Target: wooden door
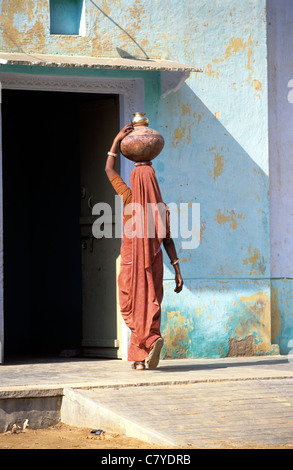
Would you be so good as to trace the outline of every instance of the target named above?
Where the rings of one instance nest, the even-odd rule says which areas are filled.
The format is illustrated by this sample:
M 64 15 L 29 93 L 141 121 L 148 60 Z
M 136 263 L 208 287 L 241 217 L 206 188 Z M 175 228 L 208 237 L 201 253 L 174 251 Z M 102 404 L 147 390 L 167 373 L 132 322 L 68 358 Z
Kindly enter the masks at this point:
M 83 317 L 82 347 L 85 355 L 96 357 L 119 357 L 119 328 L 120 318 L 117 314 L 116 286 L 117 282 L 117 262 L 120 252 L 121 239 L 115 237 L 115 193 L 107 177 L 104 169 L 108 151 L 111 146 L 113 138 L 119 130 L 119 104 L 118 97 L 112 96 L 80 103 L 80 164 L 81 186 L 81 213 L 80 217 L 81 235 L 82 279 Z M 102 202 L 110 204 L 112 213 L 112 238 L 102 238 L 98 239 L 93 236 L 93 224 L 98 218 L 92 214 L 93 205 Z M 116 165 L 119 173 L 119 158 Z

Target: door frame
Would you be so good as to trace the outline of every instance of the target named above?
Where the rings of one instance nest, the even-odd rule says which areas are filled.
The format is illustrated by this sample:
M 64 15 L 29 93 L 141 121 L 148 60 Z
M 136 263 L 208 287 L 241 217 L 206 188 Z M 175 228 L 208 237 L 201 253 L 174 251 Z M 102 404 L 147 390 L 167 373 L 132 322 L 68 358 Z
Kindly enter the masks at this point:
M 0 94 L 2 89 L 16 90 L 75 92 L 82 93 L 105 94 L 119 94 L 120 124 L 120 128 L 130 122 L 134 113 L 139 111 L 144 112 L 144 82 L 142 78 L 137 78 L 85 77 L 57 76 L 32 74 L 10 73 L 4 72 L 0 74 Z M 2 100 L 0 95 L 0 363 L 4 362 L 4 276 L 3 253 L 3 193 L 2 189 L 3 185 L 2 172 L 2 119 L 1 106 Z M 124 323 L 120 314 L 118 302 L 117 303 L 117 312 L 118 332 L 120 327 L 120 333 L 121 345 L 119 345 L 121 358 L 126 361 L 129 342 L 129 330 Z M 121 175 L 125 182 L 129 185 L 130 178 L 130 174 L 133 168 L 133 163 L 121 156 Z

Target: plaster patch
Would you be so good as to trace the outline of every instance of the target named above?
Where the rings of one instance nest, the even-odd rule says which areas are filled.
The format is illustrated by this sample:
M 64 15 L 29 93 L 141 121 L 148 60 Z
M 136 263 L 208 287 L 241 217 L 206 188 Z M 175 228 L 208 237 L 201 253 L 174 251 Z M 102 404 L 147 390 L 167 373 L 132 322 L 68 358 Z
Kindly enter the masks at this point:
M 214 162 L 213 179 L 215 180 L 222 174 L 224 166 L 224 157 L 223 155 L 215 154 L 214 158 Z
M 3 39 L 6 43 L 10 52 L 27 50 L 26 47 L 31 48 L 35 40 L 39 46 L 43 46 L 45 40 L 44 27 L 44 21 L 41 13 L 37 20 L 37 2 L 31 0 L 24 2 L 13 2 L 4 0 L 2 3 L 1 16 L 0 14 L 1 24 L 1 28 L 3 32 Z M 37 31 L 37 35 L 33 33 Z
M 213 68 L 212 64 L 208 64 L 207 66 L 203 68 L 204 73 L 208 76 L 212 78 L 220 79 L 219 78 L 220 72 L 217 70 L 216 72 Z
M 183 127 L 179 127 L 174 130 L 174 136 L 176 140 L 180 140 L 184 137 L 185 133 L 185 128 Z
M 251 65 L 252 51 L 251 45 L 252 47 L 252 39 L 251 34 L 246 42 L 244 39 L 239 37 L 232 37 L 230 41 L 226 47 L 226 49 L 222 57 L 218 59 L 218 58 L 213 59 L 212 63 L 217 64 L 225 62 L 226 60 L 239 53 L 243 52 L 247 52 L 247 63 L 246 68 L 252 72 L 254 72 Z M 203 70 L 207 75 L 214 78 L 219 78 L 219 70 L 215 71 L 211 63 Z M 251 78 L 251 74 L 247 80 L 248 82 Z
M 178 144 L 184 140 L 186 144 L 190 144 L 191 140 L 191 134 L 192 132 L 191 127 L 194 126 L 195 121 L 190 118 L 187 116 L 187 120 L 182 124 L 180 120 L 179 126 L 174 130 L 174 140 L 172 141 L 172 145 L 175 149 L 178 145 Z M 191 113 L 190 112 L 189 105 L 182 105 L 182 115 L 190 115 Z
M 254 339 L 252 335 L 251 335 L 243 339 L 239 340 L 238 340 L 234 338 L 229 338 L 229 350 L 227 356 L 227 357 L 244 356 L 254 356 L 256 353 L 256 347 L 254 343 Z
M 208 151 L 213 153 L 214 157 L 213 165 L 213 169 L 209 171 L 209 176 L 213 178 L 215 182 L 219 176 L 222 175 L 224 168 L 224 163 L 223 146 L 219 149 L 217 149 L 217 145 L 215 143 L 215 145 L 207 150 L 210 150 Z
M 253 80 L 252 84 L 253 88 L 259 93 L 256 93 L 255 96 L 259 98 L 260 100 L 261 98 L 261 93 L 260 93 L 262 90 L 262 84 L 261 82 L 257 80 Z
M 262 84 L 261 82 L 257 80 L 253 80 L 252 84 L 255 90 L 261 91 L 262 89 Z
M 165 348 L 165 353 L 164 358 L 183 358 L 187 357 L 187 353 L 189 348 L 189 337 L 188 332 L 194 328 L 189 321 L 178 311 L 167 311 L 168 324 L 168 328 L 164 335 Z
M 190 116 L 191 114 L 191 109 L 190 111 L 191 105 L 192 104 L 187 103 L 189 104 L 184 105 L 186 104 L 182 104 L 182 114 L 183 116 L 187 114 Z
M 229 340 L 229 356 L 240 355 L 251 355 L 276 354 L 277 350 L 271 343 L 270 312 L 270 296 L 261 291 L 254 294 L 246 296 L 242 296 L 235 306 L 235 312 L 229 318 L 229 329 L 231 333 Z
M 249 246 L 248 251 L 249 256 L 243 260 L 243 264 L 246 265 L 251 264 L 250 275 L 255 275 L 264 274 L 266 269 L 266 265 L 264 257 L 261 257 L 258 249 L 256 249 L 252 250 L 251 246 Z
M 218 209 L 216 218 L 215 219 L 216 222 L 221 225 L 228 223 L 233 230 L 236 230 L 238 224 L 237 220 L 244 219 L 245 219 L 246 216 L 241 213 L 237 214 L 235 212 L 233 209 L 230 211 L 225 209 L 225 213 L 221 213 L 221 209 Z
M 269 295 L 259 292 L 248 296 L 242 296 L 240 299 L 240 304 L 243 304 L 244 308 L 243 314 L 239 322 L 234 326 L 234 334 L 236 339 L 242 339 L 253 335 L 255 347 L 255 353 L 260 354 L 264 354 L 269 352 L 272 350 L 271 337 L 271 326 L 270 309 L 271 307 Z

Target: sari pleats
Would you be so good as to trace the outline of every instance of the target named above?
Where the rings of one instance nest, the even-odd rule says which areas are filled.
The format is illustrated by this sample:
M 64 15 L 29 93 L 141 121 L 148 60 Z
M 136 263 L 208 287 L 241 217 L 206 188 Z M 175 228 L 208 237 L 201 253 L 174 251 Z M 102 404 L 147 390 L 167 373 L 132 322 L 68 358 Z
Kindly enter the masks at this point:
M 139 166 L 132 171 L 130 180 L 131 186 L 130 195 L 124 187 L 123 194 L 127 194 L 127 205 L 131 203 L 139 204 L 143 211 L 135 211 L 134 225 L 137 231 L 138 225 L 143 227 L 143 236 L 132 233 L 130 237 L 129 231 L 124 230 L 121 251 L 121 262 L 118 280 L 120 311 L 125 322 L 131 331 L 130 343 L 128 353 L 128 361 L 143 361 L 149 353 L 153 344 L 161 335 L 160 329 L 161 319 L 161 305 L 163 298 L 163 255 L 160 246 L 165 235 L 170 236 L 168 207 L 163 202 L 158 183 L 153 169 L 149 166 Z M 150 204 L 156 204 L 161 203 L 165 210 L 155 219 L 150 219 L 146 208 Z M 116 179 L 116 189 L 118 182 L 121 194 L 123 183 L 129 189 L 122 180 Z M 165 229 L 163 236 L 158 226 L 162 219 Z M 129 209 L 122 222 L 129 225 Z M 154 229 L 150 238 L 148 235 L 151 222 Z M 143 220 L 137 218 L 143 216 Z M 115 183 L 111 181 L 114 187 Z

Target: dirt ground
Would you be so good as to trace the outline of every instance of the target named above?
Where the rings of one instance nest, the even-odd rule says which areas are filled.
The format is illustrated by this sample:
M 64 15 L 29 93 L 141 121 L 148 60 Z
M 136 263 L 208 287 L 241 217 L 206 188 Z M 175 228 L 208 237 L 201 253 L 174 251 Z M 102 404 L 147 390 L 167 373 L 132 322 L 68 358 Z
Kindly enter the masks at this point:
M 8 432 L 0 434 L 0 449 L 144 449 L 161 448 L 158 446 L 147 443 L 134 438 L 130 438 L 126 436 L 112 433 L 104 432 L 100 435 L 91 434 L 92 429 L 86 428 L 80 428 L 67 425 L 63 423 L 59 423 L 58 425 L 52 426 L 46 429 L 33 430 L 28 428 L 21 432 L 16 433 Z
M 33 430 L 28 428 L 21 432 L 15 433 L 10 432 L 0 433 L 0 449 L 162 449 L 166 447 L 146 443 L 137 439 L 118 434 L 104 432 L 100 435 L 91 434 L 92 429 L 86 428 L 80 428 L 60 423 L 58 425 L 52 426 L 46 429 Z M 275 447 L 269 446 L 255 446 L 247 444 L 238 445 L 234 443 L 224 442 L 219 443 L 215 443 L 215 447 L 220 447 L 225 449 L 270 449 L 274 448 L 279 449 L 293 449 L 293 442 L 291 443 Z M 194 449 L 192 446 L 187 448 Z

